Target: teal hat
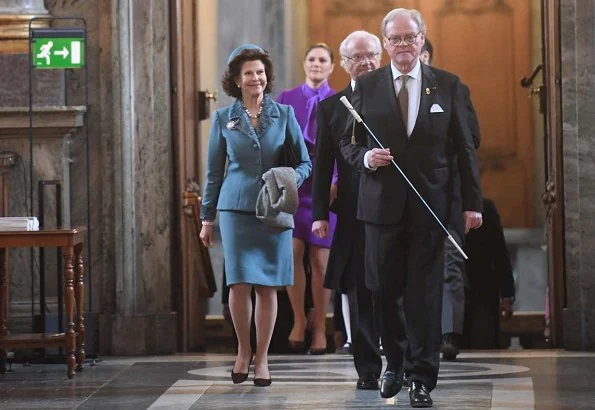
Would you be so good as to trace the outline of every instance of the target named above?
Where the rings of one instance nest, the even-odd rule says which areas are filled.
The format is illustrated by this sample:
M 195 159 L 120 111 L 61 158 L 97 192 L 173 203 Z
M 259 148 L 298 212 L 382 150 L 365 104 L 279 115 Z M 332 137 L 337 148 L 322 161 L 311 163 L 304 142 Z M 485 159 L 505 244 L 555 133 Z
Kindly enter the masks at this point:
M 228 65 L 230 64 L 232 60 L 236 58 L 239 54 L 246 50 L 255 50 L 265 54 L 267 53 L 259 46 L 254 44 L 252 44 L 246 43 L 248 44 L 243 44 L 234 49 L 229 56 L 227 61 Z

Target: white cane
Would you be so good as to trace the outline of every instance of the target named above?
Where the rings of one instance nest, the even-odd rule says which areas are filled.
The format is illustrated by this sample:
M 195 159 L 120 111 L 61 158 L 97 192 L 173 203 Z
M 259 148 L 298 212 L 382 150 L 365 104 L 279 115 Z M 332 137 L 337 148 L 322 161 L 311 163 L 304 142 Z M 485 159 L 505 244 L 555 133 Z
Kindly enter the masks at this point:
M 464 258 L 465 259 L 469 259 L 465 253 L 448 231 L 415 187 L 398 165 L 393 158 L 392 163 L 403 177 L 425 206 L 445 233 L 450 241 Z M 374 134 L 356 111 L 348 100 L 346 96 L 342 96 L 340 100 L 350 112 L 356 121 L 362 124 L 378 145 L 383 149 L 385 148 L 376 137 Z

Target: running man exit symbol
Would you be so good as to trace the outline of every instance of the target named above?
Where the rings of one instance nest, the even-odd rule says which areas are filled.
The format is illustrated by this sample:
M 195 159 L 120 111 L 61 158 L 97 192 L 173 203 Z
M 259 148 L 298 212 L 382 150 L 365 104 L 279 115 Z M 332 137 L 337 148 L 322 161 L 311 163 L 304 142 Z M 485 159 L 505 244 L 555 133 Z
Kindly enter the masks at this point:
M 33 40 L 33 64 L 35 68 L 50 69 L 82 68 L 85 64 L 84 57 L 84 38 L 39 38 Z

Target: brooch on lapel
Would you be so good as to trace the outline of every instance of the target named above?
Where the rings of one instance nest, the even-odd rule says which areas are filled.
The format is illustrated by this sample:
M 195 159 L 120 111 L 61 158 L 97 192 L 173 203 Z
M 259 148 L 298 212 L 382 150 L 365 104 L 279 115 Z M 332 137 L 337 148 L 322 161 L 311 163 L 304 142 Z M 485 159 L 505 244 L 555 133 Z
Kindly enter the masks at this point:
M 438 90 L 437 89 L 436 85 L 431 88 L 427 87 L 426 89 L 425 87 L 425 91 L 426 95 L 430 95 L 432 91 Z
M 232 120 L 233 121 L 229 121 L 226 125 L 226 127 L 228 130 L 232 130 L 235 126 L 237 122 Z

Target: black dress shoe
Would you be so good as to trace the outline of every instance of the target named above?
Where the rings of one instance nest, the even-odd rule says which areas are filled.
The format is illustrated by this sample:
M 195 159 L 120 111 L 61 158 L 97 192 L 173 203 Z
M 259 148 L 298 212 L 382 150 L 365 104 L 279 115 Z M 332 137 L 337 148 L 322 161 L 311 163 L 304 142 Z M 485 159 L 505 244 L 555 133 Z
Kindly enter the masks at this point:
M 254 380 L 253 381 L 255 386 L 260 387 L 266 387 L 271 385 L 272 381 L 272 379 L 270 378 L 266 379 L 262 378 L 254 378 Z
M 430 396 L 429 389 L 427 386 L 420 382 L 415 380 L 410 381 L 411 386 L 409 391 L 410 403 L 411 407 L 416 408 L 428 408 L 433 406 L 433 402 Z
M 342 346 L 337 348 L 335 351 L 336 354 L 353 354 L 352 345 L 352 343 L 351 342 L 347 342 Z
M 317 349 L 313 348 L 310 348 L 309 353 L 311 355 L 324 355 L 326 352 L 327 348 L 321 348 Z
M 378 379 L 375 375 L 371 374 L 364 374 L 363 376 L 359 377 L 358 382 L 357 380 L 356 388 L 360 390 L 378 390 L 379 388 Z
M 300 341 L 298 341 L 288 340 L 288 349 L 290 353 L 301 354 L 307 352 L 306 345 L 304 340 Z
M 251 356 L 248 367 L 248 372 L 244 373 L 234 373 L 233 369 L 232 367 L 231 374 L 231 378 L 233 383 L 235 384 L 239 384 L 244 382 L 248 378 L 249 370 L 252 360 L 252 356 Z
M 451 361 L 455 360 L 460 351 L 459 346 L 459 335 L 456 333 L 448 333 L 443 335 L 441 346 L 441 350 L 443 359 L 446 360 Z
M 383 374 L 381 381 L 380 388 L 380 396 L 384 398 L 392 398 L 398 394 L 402 387 L 402 383 L 401 374 L 397 372 L 388 370 Z

